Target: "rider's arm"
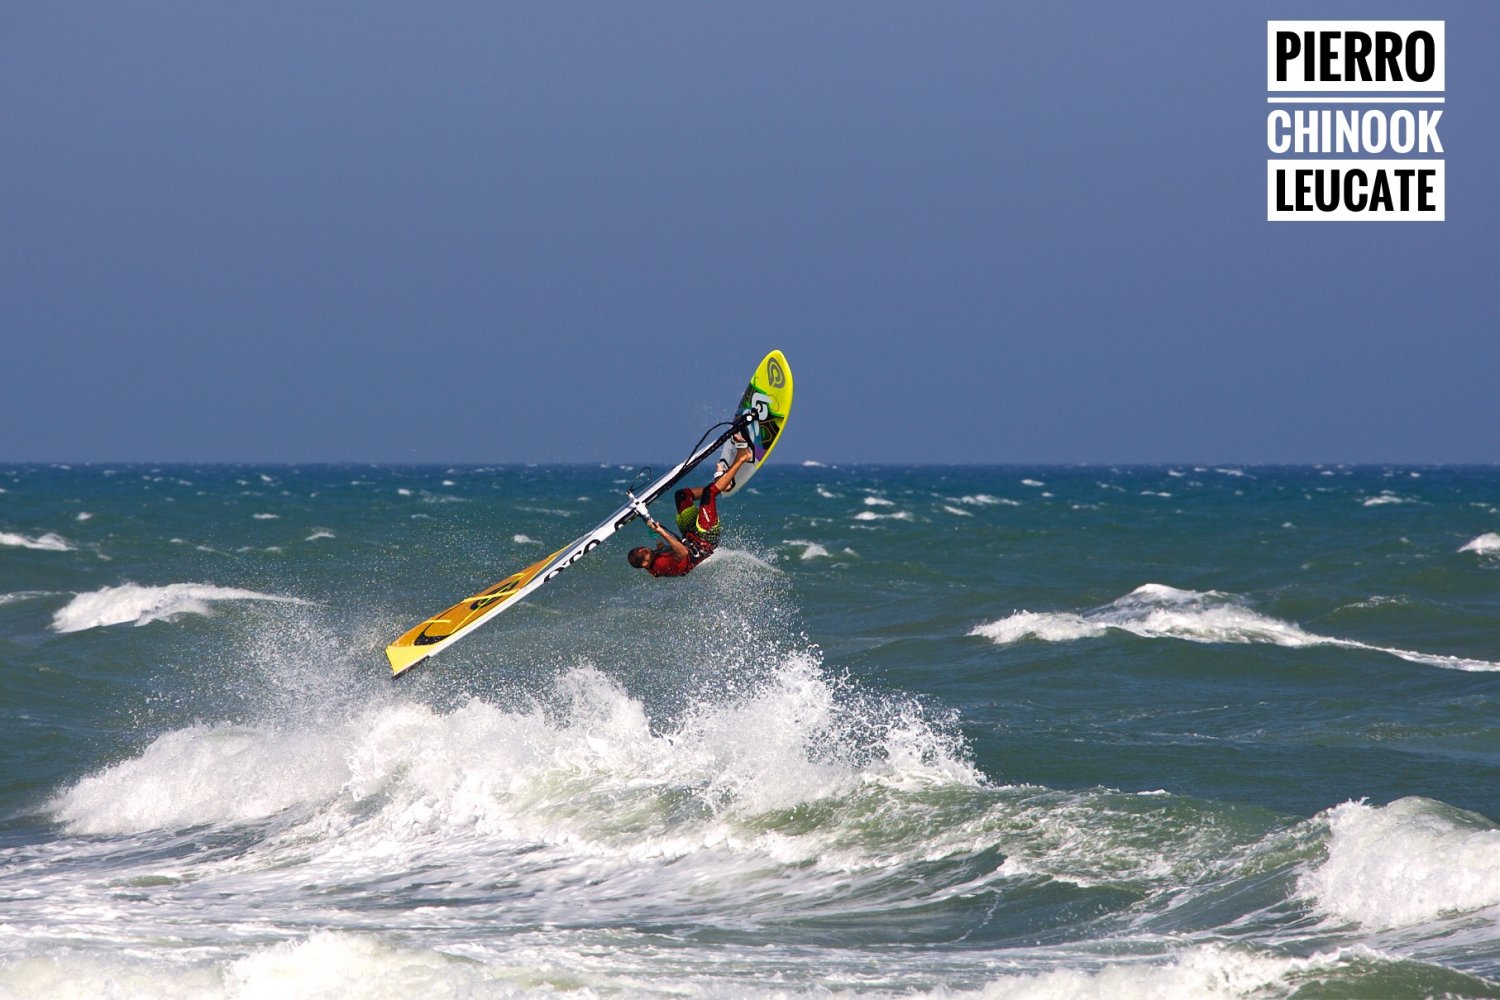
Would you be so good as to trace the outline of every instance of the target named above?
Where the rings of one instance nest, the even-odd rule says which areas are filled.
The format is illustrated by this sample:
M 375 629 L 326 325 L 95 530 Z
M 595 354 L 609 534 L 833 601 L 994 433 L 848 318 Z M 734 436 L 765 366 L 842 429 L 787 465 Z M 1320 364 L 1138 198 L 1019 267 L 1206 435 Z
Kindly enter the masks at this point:
M 663 527 L 660 523 L 652 519 L 647 522 L 649 527 L 666 541 L 674 554 L 679 558 L 688 558 L 690 554 L 688 550 L 681 540 L 671 532 Z

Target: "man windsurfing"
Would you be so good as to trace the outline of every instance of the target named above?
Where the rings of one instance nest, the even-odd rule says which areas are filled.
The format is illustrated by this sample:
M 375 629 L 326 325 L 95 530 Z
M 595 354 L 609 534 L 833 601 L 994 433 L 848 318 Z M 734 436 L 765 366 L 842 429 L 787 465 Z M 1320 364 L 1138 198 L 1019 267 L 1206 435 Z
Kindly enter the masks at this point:
M 677 527 L 683 533 L 680 538 L 651 517 L 644 503 L 632 498 L 632 506 L 648 527 L 662 538 L 664 542 L 653 549 L 637 546 L 626 555 L 632 567 L 644 569 L 654 577 L 685 575 L 710 555 L 718 543 L 721 528 L 716 509 L 717 497 L 732 483 L 737 472 L 752 456 L 752 450 L 742 434 L 733 438 L 737 453 L 730 466 L 705 487 L 686 487 L 675 492 Z

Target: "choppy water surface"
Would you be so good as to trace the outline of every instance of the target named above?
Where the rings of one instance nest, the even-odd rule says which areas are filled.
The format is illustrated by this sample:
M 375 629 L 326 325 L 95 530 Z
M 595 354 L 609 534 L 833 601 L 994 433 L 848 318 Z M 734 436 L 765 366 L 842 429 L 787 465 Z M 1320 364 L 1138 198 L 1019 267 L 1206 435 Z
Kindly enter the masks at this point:
M 0 466 L 0 641 L 9 679 L 0 696 L 0 996 L 751 996 L 800 994 L 1204 997 L 1497 995 L 1500 976 L 1500 470 L 1436 468 L 775 468 L 726 503 L 722 551 L 687 579 L 652 581 L 624 563 L 634 529 L 450 651 L 392 683 L 380 647 L 423 616 L 555 549 L 614 508 L 633 468 L 527 468 Z

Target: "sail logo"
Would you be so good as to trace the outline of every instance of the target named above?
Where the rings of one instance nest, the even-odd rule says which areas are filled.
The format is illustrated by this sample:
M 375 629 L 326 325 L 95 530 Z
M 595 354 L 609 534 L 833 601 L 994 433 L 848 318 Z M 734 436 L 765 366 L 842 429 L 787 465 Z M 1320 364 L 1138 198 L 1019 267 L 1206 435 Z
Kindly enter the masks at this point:
M 1445 21 L 1303 21 L 1273 20 L 1266 23 L 1267 103 L 1273 106 L 1267 116 L 1267 221 L 1445 221 L 1445 153 L 1439 129 L 1445 100 Z
M 773 388 L 782 388 L 785 384 L 785 373 L 780 363 L 774 357 L 769 360 L 767 367 L 767 372 L 769 384 Z

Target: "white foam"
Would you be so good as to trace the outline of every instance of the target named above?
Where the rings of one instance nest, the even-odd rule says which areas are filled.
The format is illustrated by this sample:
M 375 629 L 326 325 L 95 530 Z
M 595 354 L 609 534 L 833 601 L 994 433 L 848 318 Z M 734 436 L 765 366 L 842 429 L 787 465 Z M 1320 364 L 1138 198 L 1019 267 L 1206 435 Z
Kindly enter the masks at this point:
M 519 533 L 514 535 L 512 540 L 514 544 L 535 545 L 541 545 L 539 541 L 524 534 Z
M 64 607 L 55 612 L 51 626 L 53 631 L 64 633 L 117 624 L 132 623 L 138 626 L 187 614 L 211 615 L 211 603 L 223 601 L 266 601 L 302 603 L 299 599 L 198 583 L 181 583 L 162 586 L 144 586 L 129 583 L 77 595 Z
M 951 498 L 957 503 L 970 506 L 983 506 L 1000 505 L 1016 507 L 1022 506 L 1021 502 L 1007 498 L 1001 498 L 986 494 L 977 494 L 973 495 L 966 495 L 956 498 Z
M 272 816 L 292 806 L 334 796 L 348 777 L 344 763 L 316 733 L 275 733 L 232 727 L 196 727 L 165 734 L 150 745 L 141 755 L 80 781 L 54 802 L 55 815 L 75 833 L 94 834 L 180 829 L 196 825 L 242 822 Z
M 18 533 L 0 532 L 0 546 L 17 547 L 36 550 L 61 552 L 74 550 L 75 546 L 63 537 L 55 533 L 49 532 L 36 537 L 24 535 Z
M 899 511 L 888 514 L 883 514 L 867 510 L 854 514 L 854 520 L 861 521 L 868 521 L 891 520 L 910 521 L 914 520 L 914 515 L 908 511 Z
M 1087 621 L 1080 615 L 1072 613 L 1037 613 L 1019 611 L 1004 619 L 974 627 L 969 634 L 990 639 L 998 644 L 1010 644 L 1029 638 L 1052 642 L 1064 642 L 1103 634 L 1108 628 L 1103 624 Z
M 280 519 L 280 514 L 263 512 L 253 514 L 253 518 L 256 520 L 269 520 Z
M 1481 534 L 1461 547 L 1458 551 L 1462 552 L 1471 551 L 1481 555 L 1495 555 L 1500 554 L 1500 534 L 1492 533 Z
M 528 995 L 531 991 L 517 986 L 505 967 L 496 968 L 436 951 L 409 949 L 370 935 L 320 930 L 303 939 L 261 949 L 230 964 L 223 976 L 227 996 L 271 1000 L 292 997 L 504 997 Z M 545 976 L 535 971 L 529 979 L 545 981 Z
M 878 784 L 889 787 L 979 784 L 960 743 L 932 727 L 913 704 L 872 707 L 852 699 L 807 656 L 792 656 L 768 677 L 717 702 L 698 704 L 663 732 L 617 682 L 586 666 L 560 675 L 547 710 L 509 711 L 476 700 L 446 715 L 411 703 L 379 706 L 340 724 L 287 729 L 232 726 L 195 727 L 162 735 L 136 758 L 111 766 L 64 791 L 50 806 L 59 821 L 74 834 L 132 834 L 263 820 L 288 811 L 306 818 L 286 831 L 290 851 L 303 852 L 309 836 L 340 857 L 388 855 L 394 847 L 433 848 L 433 839 L 462 847 L 462 834 L 563 847 L 570 853 L 631 859 L 672 857 L 727 845 L 733 849 L 813 860 L 835 839 L 853 839 L 857 850 L 881 850 L 842 826 L 820 827 L 793 842 L 752 822 L 758 815 Z M 701 811 L 664 826 L 657 817 L 687 793 L 700 803 Z M 919 840 L 908 847 L 919 856 L 929 848 Z
M 1159 584 L 1146 584 L 1105 607 L 1086 612 L 1017 613 L 996 621 L 975 626 L 968 634 L 988 638 L 1000 645 L 1033 638 L 1056 643 L 1094 637 L 1113 628 L 1146 638 L 1170 638 L 1202 643 L 1268 644 L 1291 648 L 1322 646 L 1378 652 L 1419 664 L 1468 671 L 1500 671 L 1500 663 L 1382 646 L 1308 632 L 1297 625 L 1255 612 L 1225 593 L 1182 590 Z
M 1365 498 L 1362 502 L 1362 506 L 1371 507 L 1412 503 L 1416 501 L 1396 495 L 1390 491 L 1382 491 L 1381 495 Z
M 901 973 L 907 962 L 880 963 L 873 955 L 855 973 L 850 966 L 858 959 L 808 948 L 806 954 L 758 955 L 720 944 L 701 965 L 694 951 L 675 946 L 672 962 L 645 942 L 623 950 L 623 961 L 611 961 L 606 946 L 580 940 L 565 927 L 521 937 L 513 944 L 419 948 L 408 942 L 434 938 L 432 929 L 398 936 L 346 930 L 317 930 L 297 939 L 256 945 L 238 957 L 196 962 L 184 958 L 150 961 L 134 949 L 84 956 L 69 949 L 0 965 L 0 992 L 6 996 L 62 998 L 127 997 L 148 1000 L 183 997 L 264 1000 L 459 998 L 616 997 L 627 1000 L 668 996 L 692 1000 L 787 1000 L 798 997 L 865 997 L 881 1000 L 915 996 L 946 1000 L 1068 1000 L 1095 996 L 1118 1000 L 1157 1000 L 1162 997 L 1225 1000 L 1292 995 L 1304 981 L 1320 982 L 1344 967 L 1365 968 L 1386 958 L 1371 949 L 1357 946 L 1300 958 L 1221 944 L 1184 944 L 1158 957 L 1118 955 L 1102 961 L 1085 953 L 1076 963 L 1039 972 L 1019 972 L 1036 953 L 1022 948 L 1003 960 L 984 961 L 985 973 L 953 973 L 983 985 L 964 990 L 945 986 L 947 962 L 920 974 L 914 986 Z M 754 962 L 767 963 L 757 982 L 750 979 Z M 861 982 L 879 968 L 879 989 Z M 831 975 L 837 983 L 817 985 Z
M 809 540 L 797 539 L 785 540 L 785 544 L 803 546 L 804 550 L 801 554 L 800 558 L 805 561 L 822 557 L 831 557 L 829 550 L 821 544 Z
M 971 517 L 973 516 L 972 512 L 948 504 L 944 504 L 941 509 L 948 513 L 958 516 Z
M 335 533 L 327 529 L 317 528 L 304 540 L 309 542 L 318 540 L 335 538 Z
M 1080 997 L 1099 997 L 1111 1000 L 1157 1000 L 1161 998 L 1193 998 L 1197 1000 L 1242 1000 L 1249 997 L 1287 996 L 1298 974 L 1309 969 L 1327 969 L 1346 961 L 1343 954 L 1316 955 L 1306 959 L 1286 958 L 1216 944 L 1191 946 L 1164 959 L 1109 962 L 1101 968 L 1064 968 L 1041 973 L 1002 976 L 992 980 L 977 992 L 942 992 L 953 1000 L 1075 1000 Z M 1357 949 L 1372 959 L 1377 956 L 1364 949 Z
M 1299 878 L 1298 890 L 1312 899 L 1323 913 L 1373 929 L 1390 929 L 1424 923 L 1447 915 L 1490 911 L 1500 919 L 1500 829 L 1477 817 L 1424 798 L 1403 798 L 1383 807 L 1350 801 L 1323 813 L 1329 827 L 1328 858 Z
M 884 506 L 886 507 L 895 506 L 895 502 L 883 497 L 871 495 L 864 498 L 864 504 L 868 506 Z
M 0 606 L 16 603 L 38 598 L 52 596 L 52 592 L 42 591 L 22 591 L 24 592 L 4 593 L 0 593 Z

